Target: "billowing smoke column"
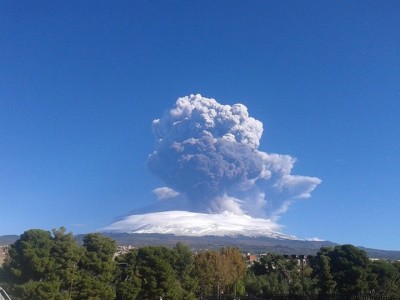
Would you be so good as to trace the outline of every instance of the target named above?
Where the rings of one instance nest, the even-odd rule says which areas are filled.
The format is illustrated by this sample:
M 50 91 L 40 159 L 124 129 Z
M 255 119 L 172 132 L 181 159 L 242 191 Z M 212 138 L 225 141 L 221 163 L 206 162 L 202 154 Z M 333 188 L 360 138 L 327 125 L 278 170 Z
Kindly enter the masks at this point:
M 212 99 L 205 98 L 200 95 L 192 95 L 178 99 L 174 107 L 165 113 L 163 117 L 153 121 L 153 129 L 156 139 L 156 149 L 148 158 L 148 168 L 166 183 L 167 187 L 158 188 L 154 191 L 163 202 L 168 201 L 170 209 L 184 209 L 195 212 L 208 213 L 221 213 L 226 211 L 239 215 L 247 214 L 257 217 L 275 218 L 287 210 L 288 206 L 296 199 L 310 197 L 310 192 L 321 182 L 319 178 L 294 175 L 291 174 L 295 159 L 287 155 L 269 154 L 258 149 L 263 130 L 263 123 L 249 116 L 246 106 L 241 104 L 223 105 Z

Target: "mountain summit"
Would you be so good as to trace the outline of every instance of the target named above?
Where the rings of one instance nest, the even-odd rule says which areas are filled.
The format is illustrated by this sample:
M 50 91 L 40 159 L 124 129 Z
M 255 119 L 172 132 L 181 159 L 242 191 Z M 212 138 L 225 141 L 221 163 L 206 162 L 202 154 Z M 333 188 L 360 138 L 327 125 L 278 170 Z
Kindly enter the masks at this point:
M 123 233 L 146 233 L 173 234 L 179 236 L 204 236 L 208 235 L 217 236 L 235 236 L 239 235 L 246 236 L 262 236 L 283 239 L 297 239 L 293 236 L 288 235 L 278 232 L 280 226 L 268 219 L 254 218 L 248 215 L 238 215 L 226 211 L 219 214 L 211 214 L 197 213 L 185 211 L 165 211 L 163 212 L 157 212 L 138 215 L 131 215 L 126 217 L 122 220 L 118 221 L 103 229 L 104 232 Z

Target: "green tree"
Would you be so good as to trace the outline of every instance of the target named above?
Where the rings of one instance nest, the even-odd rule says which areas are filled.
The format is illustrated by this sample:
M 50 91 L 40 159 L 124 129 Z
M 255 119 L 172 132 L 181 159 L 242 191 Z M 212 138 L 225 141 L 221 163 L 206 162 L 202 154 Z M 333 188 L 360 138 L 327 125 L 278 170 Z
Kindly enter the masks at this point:
M 137 259 L 137 268 L 139 276 L 141 280 L 141 290 L 138 297 L 140 299 L 158 299 L 161 297 L 164 299 L 183 299 L 184 292 L 182 287 L 179 282 L 176 270 L 174 268 L 177 258 L 176 252 L 172 249 L 159 246 L 161 247 L 143 247 L 138 250 Z
M 370 288 L 372 278 L 369 271 L 369 260 L 365 252 L 352 245 L 343 245 L 332 248 L 322 248 L 318 254 L 319 260 L 314 266 L 320 288 L 322 293 L 330 294 L 334 288 L 336 294 L 350 296 L 368 292 Z
M 10 246 L 9 258 L 3 269 L 3 279 L 8 285 L 10 291 L 14 298 L 25 299 L 52 299 L 59 300 L 68 299 L 71 285 L 73 279 L 75 266 L 81 254 L 81 248 L 76 242 L 71 233 L 66 233 L 65 227 L 51 232 L 38 229 L 34 229 L 24 232 L 16 242 Z
M 261 275 L 256 275 L 252 269 L 249 269 L 243 279 L 243 281 L 246 293 L 251 296 L 262 296 L 263 292 L 264 289 L 267 284 L 266 283 L 266 278 L 265 273 Z
M 193 252 L 185 245 L 179 242 L 173 249 L 164 247 L 144 247 L 137 250 L 132 250 L 126 254 L 116 257 L 116 261 L 120 268 L 117 285 L 117 299 L 123 300 L 144 299 L 159 299 L 160 296 L 164 299 L 186 299 L 184 300 L 196 299 L 195 294 L 197 287 L 197 280 L 193 277 L 194 261 Z
M 195 293 L 196 293 L 198 286 L 198 280 L 194 276 L 194 256 L 192 252 L 187 245 L 180 242 L 177 242 L 174 248 L 177 256 L 174 267 L 177 273 L 178 279 L 183 289 L 183 298 L 186 300 L 192 299 L 196 299 Z
M 53 276 L 57 277 L 60 283 L 57 295 L 54 299 L 58 300 L 69 299 L 72 287 L 77 278 L 77 265 L 83 254 L 83 248 L 78 245 L 76 240 L 71 233 L 67 233 L 65 228 L 63 227 L 57 230 L 53 229 L 52 231 L 53 237 L 53 246 L 50 254 L 54 262 Z
M 316 279 L 317 290 L 318 289 L 321 296 L 328 297 L 332 296 L 335 292 L 336 284 L 331 271 L 330 262 L 330 257 L 325 254 L 326 250 L 321 250 L 323 251 L 317 253 L 317 255 L 311 261 L 311 263 L 313 270 L 312 276 Z
M 375 275 L 377 284 L 374 287 L 374 292 L 380 295 L 392 298 L 396 298 L 400 293 L 400 273 L 395 264 L 387 261 L 380 260 L 378 261 L 373 261 L 371 264 L 371 272 Z
M 25 231 L 16 242 L 10 246 L 9 253 L 10 259 L 8 267 L 9 267 L 14 279 L 17 283 L 23 283 L 30 280 L 37 281 L 44 280 L 48 272 L 48 271 L 52 269 L 52 262 L 50 256 L 51 250 L 54 244 L 50 233 L 51 232 L 37 229 Z
M 262 282 L 261 290 L 263 294 L 271 295 L 276 294 L 288 294 L 289 292 L 293 292 L 293 287 L 291 290 L 291 286 L 294 286 L 294 283 L 300 283 L 298 270 L 295 270 L 295 264 L 291 261 L 284 259 L 283 255 L 271 254 L 263 255 L 258 262 L 255 262 L 251 269 L 257 277 L 263 278 L 258 282 Z
M 57 294 L 60 284 L 58 279 L 53 275 L 54 265 L 54 261 L 51 257 L 51 253 L 54 243 L 50 232 L 37 229 L 25 231 L 16 242 L 10 246 L 9 253 L 9 258 L 4 267 L 5 280 L 8 282 L 11 289 L 10 292 L 16 299 L 36 299 L 40 300 L 47 299 L 54 299 Z
M 257 262 L 252 265 L 249 271 L 254 274 L 254 277 L 247 275 L 248 279 L 246 283 L 246 290 L 255 290 L 255 288 L 262 291 L 262 294 L 270 295 L 279 294 L 316 295 L 317 293 L 314 286 L 314 280 L 311 275 L 312 269 L 309 263 L 308 259 L 296 257 L 288 257 L 277 254 L 270 253 L 262 256 Z M 254 280 L 256 277 L 257 281 Z
M 137 263 L 137 258 L 138 250 L 132 249 L 127 253 L 116 257 L 116 261 L 119 268 L 119 272 L 118 276 L 119 280 L 117 281 L 116 290 L 116 300 L 136 300 L 141 288 L 141 282 L 138 276 Z
M 103 300 L 115 299 L 116 295 L 114 285 L 117 272 L 117 266 L 113 259 L 116 248 L 115 241 L 98 233 L 87 234 L 83 239 L 83 246 L 84 252 L 78 263 L 77 278 L 72 288 L 72 299 L 81 300 Z

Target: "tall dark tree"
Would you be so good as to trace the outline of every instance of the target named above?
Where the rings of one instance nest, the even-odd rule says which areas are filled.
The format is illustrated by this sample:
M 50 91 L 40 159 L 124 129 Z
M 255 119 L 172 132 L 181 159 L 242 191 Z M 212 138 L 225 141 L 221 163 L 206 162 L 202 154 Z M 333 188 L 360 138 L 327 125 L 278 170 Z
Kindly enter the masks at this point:
M 266 278 L 263 280 L 264 284 L 262 287 L 263 294 L 271 295 L 276 294 L 283 294 L 294 293 L 296 287 L 296 291 L 301 288 L 300 284 L 299 271 L 295 269 L 296 263 L 292 261 L 285 259 L 282 255 L 274 254 L 267 254 L 260 259 L 253 267 L 255 272 Z
M 195 294 L 197 290 L 198 286 L 198 280 L 194 276 L 194 256 L 192 252 L 187 245 L 186 245 L 178 241 L 174 249 L 176 253 L 175 269 L 177 273 L 178 279 L 183 289 L 183 299 L 196 299 Z
M 177 258 L 176 252 L 172 249 L 159 246 L 161 247 L 143 247 L 138 250 L 137 259 L 137 268 L 139 276 L 141 280 L 141 290 L 139 294 L 139 299 L 158 299 L 161 297 L 165 299 L 183 299 L 184 291 L 178 279 L 177 273 L 174 268 Z
M 267 284 L 266 283 L 266 279 L 267 281 L 265 274 L 261 275 L 256 275 L 252 269 L 249 269 L 243 279 L 244 287 L 247 294 L 251 296 L 262 296 L 263 292 L 264 289 Z
M 117 273 L 117 266 L 113 259 L 116 249 L 115 241 L 98 233 L 86 235 L 83 240 L 83 246 L 84 252 L 78 263 L 78 268 L 77 279 L 72 288 L 72 299 L 80 300 L 91 299 L 107 300 L 111 299 L 115 299 L 116 295 L 114 285 Z
M 50 254 L 54 262 L 53 276 L 56 276 L 60 281 L 58 293 L 55 299 L 60 300 L 65 299 L 69 299 L 72 291 L 73 284 L 77 279 L 77 273 L 78 263 L 83 254 L 83 248 L 79 246 L 76 240 L 71 233 L 67 233 L 65 228 L 63 227 L 57 230 L 53 229 L 52 231 L 53 237 L 53 247 Z
M 22 283 L 30 280 L 37 281 L 44 280 L 49 270 L 51 270 L 53 266 L 53 262 L 51 260 L 50 254 L 54 244 L 52 237 L 50 232 L 38 229 L 33 229 L 24 232 L 14 244 L 10 246 L 9 253 L 10 259 L 8 267 L 9 267 L 14 279 L 18 283 Z
M 54 244 L 50 231 L 36 229 L 25 231 L 16 242 L 10 246 L 9 253 L 9 258 L 4 267 L 6 279 L 10 283 L 11 293 L 16 297 L 22 299 L 54 299 L 60 286 L 59 280 L 53 275 L 54 267 L 54 261 L 51 256 L 51 252 Z
M 373 261 L 371 264 L 371 271 L 375 276 L 376 280 L 376 284 L 374 287 L 374 292 L 377 294 L 395 299 L 400 293 L 400 272 L 396 267 L 395 263 L 390 262 L 381 260 L 378 261 Z
M 119 270 L 118 278 L 116 288 L 116 300 L 136 300 L 141 288 L 141 282 L 138 276 L 137 263 L 137 258 L 138 250 L 132 249 L 127 253 L 116 257 L 116 262 L 118 266 Z
M 315 273 L 319 279 L 319 284 L 323 292 L 321 293 L 330 294 L 334 288 L 336 294 L 350 296 L 368 292 L 370 290 L 371 278 L 369 275 L 369 260 L 365 252 L 352 245 L 343 245 L 332 248 L 321 248 L 321 251 L 318 253 L 319 261 L 314 267 Z
M 251 266 L 250 271 L 254 273 L 255 277 L 248 275 L 246 277 L 246 284 L 252 291 L 256 287 L 261 290 L 264 295 L 284 294 L 313 295 L 317 294 L 317 291 L 315 290 L 314 281 L 311 275 L 312 269 L 308 259 L 296 257 L 286 257 L 282 255 L 269 253 L 269 254 L 263 256 Z
M 330 297 L 334 295 L 336 286 L 336 282 L 331 271 L 330 260 L 329 256 L 325 254 L 327 250 L 322 250 L 311 260 L 311 264 L 313 269 L 312 275 L 316 280 L 316 287 L 322 297 Z
M 6 281 L 14 298 L 27 299 L 55 299 L 57 300 L 68 299 L 75 266 L 80 256 L 81 250 L 77 244 L 71 233 L 66 233 L 65 227 L 51 232 L 37 229 L 29 230 L 23 233 L 20 237 L 14 244 L 10 246 L 9 259 L 5 265 L 3 273 L 6 277 Z

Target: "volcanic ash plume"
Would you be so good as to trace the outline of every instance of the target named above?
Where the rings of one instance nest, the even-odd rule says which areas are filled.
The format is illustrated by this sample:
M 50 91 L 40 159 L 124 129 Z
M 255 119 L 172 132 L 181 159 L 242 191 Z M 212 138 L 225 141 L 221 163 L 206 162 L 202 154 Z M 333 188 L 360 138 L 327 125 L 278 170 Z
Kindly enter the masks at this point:
M 246 106 L 241 104 L 223 105 L 214 100 L 205 98 L 200 95 L 192 95 L 178 99 L 174 107 L 168 111 L 159 119 L 153 120 L 153 131 L 156 138 L 156 150 L 149 156 L 148 166 L 152 173 L 160 177 L 167 186 L 154 190 L 163 202 L 169 202 L 168 209 L 187 210 L 194 212 L 219 214 L 225 212 L 241 215 L 250 215 L 254 217 L 266 217 L 274 219 L 287 210 L 288 206 L 297 199 L 310 197 L 310 193 L 321 181 L 317 178 L 290 174 L 296 160 L 289 155 L 271 154 L 258 150 L 263 130 L 263 123 L 249 116 Z

